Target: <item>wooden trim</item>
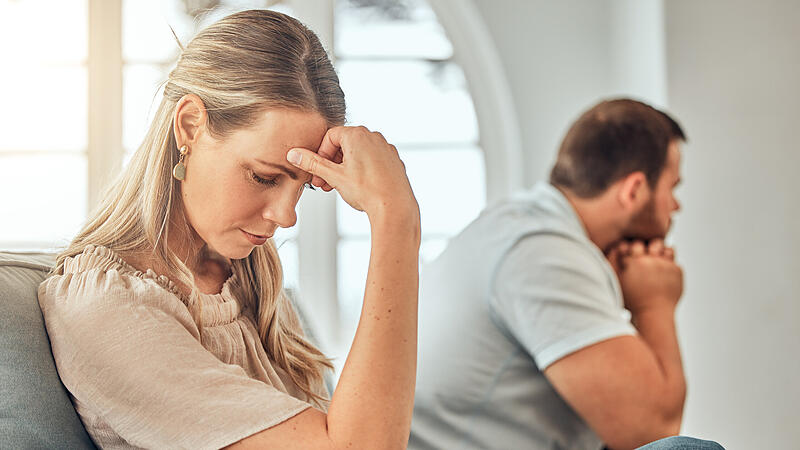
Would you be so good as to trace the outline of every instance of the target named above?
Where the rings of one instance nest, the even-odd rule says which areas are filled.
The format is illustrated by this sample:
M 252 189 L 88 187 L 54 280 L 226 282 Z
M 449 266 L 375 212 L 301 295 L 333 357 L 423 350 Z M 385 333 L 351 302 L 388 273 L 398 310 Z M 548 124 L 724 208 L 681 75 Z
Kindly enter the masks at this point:
M 123 155 L 122 136 L 122 0 L 89 0 L 88 116 L 88 206 L 90 211 L 98 204 L 102 190 L 120 168 Z

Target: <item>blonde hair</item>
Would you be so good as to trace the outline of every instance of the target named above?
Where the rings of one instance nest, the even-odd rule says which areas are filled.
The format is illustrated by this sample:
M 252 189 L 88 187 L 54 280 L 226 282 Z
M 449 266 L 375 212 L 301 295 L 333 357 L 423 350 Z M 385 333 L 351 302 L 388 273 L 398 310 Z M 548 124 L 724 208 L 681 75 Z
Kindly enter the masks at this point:
M 344 97 L 332 64 L 317 37 L 298 21 L 284 14 L 266 10 L 250 10 L 230 15 L 200 32 L 185 48 L 165 84 L 163 97 L 144 140 L 127 167 L 110 187 L 84 227 L 65 251 L 59 254 L 54 272 L 63 273 L 65 259 L 82 253 L 88 245 L 101 245 L 117 252 L 139 252 L 152 249 L 152 258 L 168 270 L 177 281 L 193 289 L 185 300 L 200 328 L 201 309 L 193 276 L 187 265 L 167 245 L 171 227 L 180 226 L 184 236 L 192 236 L 182 207 L 179 182 L 172 177 L 172 169 L 179 160 L 173 125 L 176 104 L 185 94 L 197 94 L 206 106 L 209 132 L 219 137 L 254 123 L 258 113 L 268 108 L 289 108 L 319 112 L 330 126 L 343 124 L 345 111 Z M 255 312 L 258 332 L 265 349 L 274 362 L 287 372 L 297 387 L 319 405 L 326 400 L 317 394 L 323 382 L 323 370 L 333 367 L 324 355 L 303 337 L 298 318 L 283 288 L 282 270 L 275 243 L 270 239 L 266 244 L 256 247 L 247 258 L 232 261 L 232 271 L 236 282 L 232 287 L 238 299 Z

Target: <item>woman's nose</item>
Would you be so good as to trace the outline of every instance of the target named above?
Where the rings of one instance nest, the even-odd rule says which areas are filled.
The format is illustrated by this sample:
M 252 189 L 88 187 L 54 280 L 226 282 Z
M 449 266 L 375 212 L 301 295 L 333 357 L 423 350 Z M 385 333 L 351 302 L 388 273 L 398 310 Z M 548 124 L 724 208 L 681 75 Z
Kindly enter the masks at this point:
M 272 222 L 283 228 L 288 228 L 294 226 L 297 220 L 296 209 L 297 200 L 286 196 L 283 198 L 274 200 L 268 203 L 264 209 L 263 218 Z
M 297 218 L 294 208 L 285 208 L 281 207 L 283 208 L 278 208 L 273 211 L 271 209 L 269 214 L 265 214 L 264 218 L 271 221 L 275 223 L 280 227 L 284 228 L 288 228 L 293 226 L 296 224 Z

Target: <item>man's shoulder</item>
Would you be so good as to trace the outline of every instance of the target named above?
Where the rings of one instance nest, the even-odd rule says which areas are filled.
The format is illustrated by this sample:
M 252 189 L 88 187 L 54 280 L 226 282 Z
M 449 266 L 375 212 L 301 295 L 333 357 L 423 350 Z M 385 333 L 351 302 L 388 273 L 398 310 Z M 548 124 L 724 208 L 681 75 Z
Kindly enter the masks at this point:
M 604 257 L 596 247 L 588 240 L 562 229 L 553 228 L 551 229 L 539 229 L 527 234 L 520 236 L 504 255 L 502 265 L 511 265 L 525 268 L 524 273 L 534 276 L 548 277 L 553 275 L 554 271 L 560 272 L 581 273 L 585 276 L 590 275 L 594 278 L 605 278 Z
M 531 228 L 544 232 L 571 235 L 578 237 L 585 234 L 581 224 L 574 210 L 565 197 L 557 189 L 546 183 L 539 183 L 531 190 L 519 192 L 487 207 L 478 219 L 484 222 L 493 223 L 515 224 L 527 228 Z
M 432 265 L 443 267 L 458 267 L 460 271 L 469 266 L 475 266 L 492 272 L 514 247 L 532 248 L 531 254 L 565 253 L 572 256 L 579 255 L 583 258 L 591 258 L 591 246 L 581 224 L 571 216 L 572 212 L 550 197 L 533 192 L 525 195 L 510 197 L 487 207 L 480 215 L 457 235 L 450 239 L 445 250 Z

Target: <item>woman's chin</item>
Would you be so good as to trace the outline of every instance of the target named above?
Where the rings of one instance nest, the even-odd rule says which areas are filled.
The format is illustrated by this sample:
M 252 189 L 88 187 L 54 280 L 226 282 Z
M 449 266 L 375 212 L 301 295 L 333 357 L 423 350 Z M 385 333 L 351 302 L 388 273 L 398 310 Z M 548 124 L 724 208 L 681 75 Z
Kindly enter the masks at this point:
M 234 259 L 242 259 L 246 258 L 251 254 L 255 247 L 255 246 L 249 244 L 235 245 L 219 246 L 222 248 L 215 248 L 216 252 L 225 258 L 233 260 Z

